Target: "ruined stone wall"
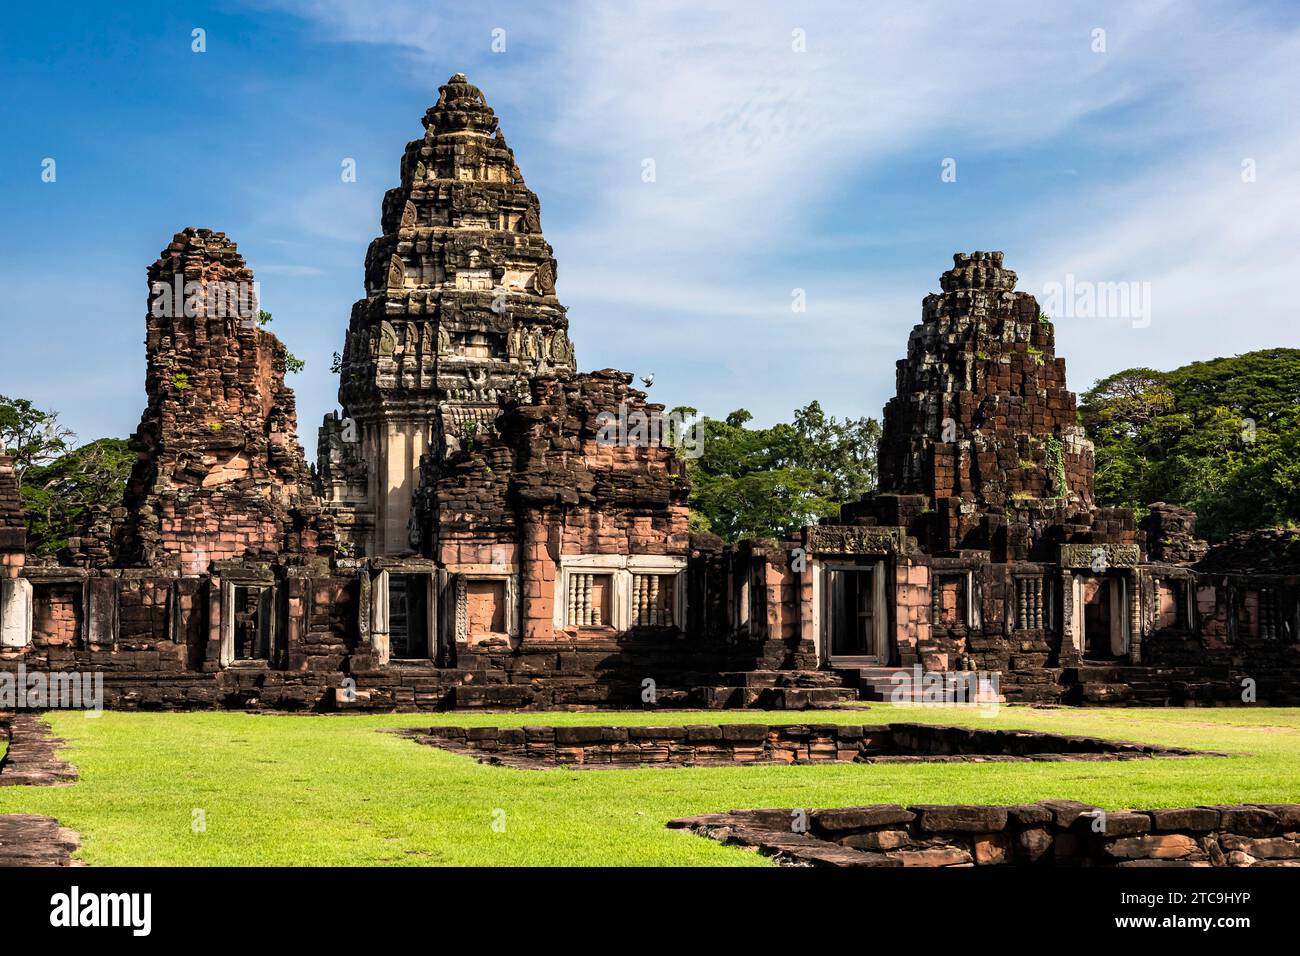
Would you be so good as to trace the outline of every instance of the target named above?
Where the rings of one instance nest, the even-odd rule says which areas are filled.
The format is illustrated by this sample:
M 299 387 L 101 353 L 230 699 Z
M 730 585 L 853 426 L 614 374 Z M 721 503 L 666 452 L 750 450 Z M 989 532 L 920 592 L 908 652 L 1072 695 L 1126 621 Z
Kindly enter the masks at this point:
M 787 865 L 930 867 L 1018 865 L 1027 866 L 1153 867 L 1296 866 L 1300 857 L 1300 806 L 1292 804 L 1241 805 L 1145 810 L 1108 811 L 1071 800 L 1046 800 L 1035 804 L 1004 806 L 952 805 L 877 805 L 816 810 L 782 809 L 740 810 L 670 821 L 669 827 L 687 829 L 727 844 L 755 849 Z M 792 820 L 808 821 L 806 828 L 794 833 Z
M 492 428 L 476 436 L 452 456 L 426 455 L 417 507 L 428 552 L 454 571 L 468 565 L 493 565 L 521 574 L 523 641 L 547 641 L 555 636 L 554 594 L 562 558 L 577 555 L 658 555 L 685 558 L 690 550 L 684 464 L 671 449 L 657 443 L 624 443 L 615 432 L 602 432 L 620 414 L 658 416 L 663 408 L 646 403 L 644 394 L 630 388 L 631 375 L 607 370 L 590 374 L 531 379 L 528 399 L 509 406 Z
M 1209 549 L 1206 542 L 1196 537 L 1196 514 L 1191 510 L 1161 502 L 1149 504 L 1149 513 L 1140 525 L 1145 535 L 1145 550 L 1150 561 L 1169 564 L 1195 564 L 1205 557 Z
M 332 531 L 311 494 L 310 479 L 297 435 L 294 393 L 284 384 L 286 349 L 273 335 L 259 327 L 253 274 L 224 233 L 189 228 L 178 233 L 149 270 L 150 302 L 146 321 L 147 407 L 130 445 L 140 456 L 130 475 L 123 505 L 113 510 L 108 538 L 98 536 L 94 528 L 73 545 L 73 564 L 177 568 L 191 575 L 203 572 L 211 561 L 251 556 L 328 554 L 334 545 Z
M 6 456 L 0 456 L 0 578 L 16 578 L 25 563 L 26 528 L 12 459 Z
M 877 725 L 723 723 L 670 726 L 474 727 L 441 726 L 406 731 L 420 743 L 469 754 L 491 764 L 530 769 L 560 766 L 608 769 L 645 766 L 935 762 L 1140 759 L 1209 755 L 1190 750 L 1080 736 L 1063 736 L 1030 731 L 1008 732 L 908 723 Z

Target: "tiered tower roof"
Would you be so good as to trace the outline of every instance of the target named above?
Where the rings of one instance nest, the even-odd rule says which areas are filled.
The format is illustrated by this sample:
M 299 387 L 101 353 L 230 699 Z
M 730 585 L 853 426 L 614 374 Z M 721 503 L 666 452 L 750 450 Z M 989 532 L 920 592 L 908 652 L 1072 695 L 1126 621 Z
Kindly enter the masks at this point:
M 354 305 L 343 360 L 339 401 L 357 419 L 386 414 L 426 419 L 434 426 L 434 445 L 456 445 L 466 432 L 491 423 L 506 400 L 525 392 L 524 379 L 540 372 L 573 370 L 574 356 L 565 311 L 555 295 L 556 263 L 541 230 L 538 198 L 527 187 L 495 116 L 479 89 L 458 72 L 440 88 L 439 100 L 423 117 L 424 135 L 408 144 L 401 163 L 401 184 L 384 196 L 381 236 L 372 242 L 366 260 L 366 297 Z

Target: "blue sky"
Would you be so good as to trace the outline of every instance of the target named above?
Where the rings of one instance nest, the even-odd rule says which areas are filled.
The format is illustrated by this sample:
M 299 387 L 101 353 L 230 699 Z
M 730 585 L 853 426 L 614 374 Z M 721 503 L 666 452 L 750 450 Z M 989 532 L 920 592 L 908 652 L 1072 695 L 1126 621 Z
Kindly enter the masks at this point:
M 1134 365 L 1159 367 L 1297 341 L 1292 279 L 1300 269 L 1300 130 L 1292 105 L 1300 85 L 1300 10 L 1286 3 L 820 4 L 657 2 L 564 4 L 269 0 L 174 4 L 142 0 L 107 13 L 98 2 L 12 7 L 0 43 L 4 98 L 0 103 L 0 390 L 57 410 L 82 439 L 131 433 L 143 407 L 145 270 L 179 228 L 198 225 L 227 231 L 253 267 L 276 332 L 308 367 L 292 379 L 308 451 L 319 419 L 336 404 L 329 357 L 340 345 L 385 190 L 397 184 L 399 157 L 449 74 L 462 70 L 485 91 L 541 207 L 582 367 L 655 372 L 654 399 L 719 416 L 743 406 L 767 423 L 816 398 L 837 415 L 879 415 L 922 301 L 957 250 L 1002 249 L 1022 288 L 1041 297 L 1050 282 L 1143 282 L 1151 297 L 1150 319 L 1057 315 L 1058 346 L 1078 392 L 1106 373 Z M 341 182 L 343 159 L 356 159 L 357 183 Z M 206 30 L 206 53 L 191 51 L 193 29 Z M 44 159 L 56 160 L 57 181 L 41 182 Z M 956 160 L 956 181 L 941 180 L 944 159 Z M 791 309 L 796 288 L 806 296 L 806 311 Z M 645 159 L 654 159 L 654 182 L 642 179 Z

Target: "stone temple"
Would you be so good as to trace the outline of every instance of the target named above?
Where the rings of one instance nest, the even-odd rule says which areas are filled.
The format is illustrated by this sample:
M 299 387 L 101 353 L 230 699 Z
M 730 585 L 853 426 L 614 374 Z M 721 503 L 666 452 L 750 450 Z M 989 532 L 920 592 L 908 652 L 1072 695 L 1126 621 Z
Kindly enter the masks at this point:
M 338 361 L 340 410 L 324 418 L 314 474 L 298 442 L 284 347 L 257 323 L 251 271 L 224 233 L 184 228 L 148 270 L 146 409 L 131 444 L 139 457 L 121 505 L 97 513 L 56 563 L 28 557 L 12 466 L 0 459 L 0 670 L 102 671 L 108 707 L 230 707 L 328 710 L 493 707 L 823 707 L 886 696 L 915 668 L 953 687 L 976 674 L 984 693 L 1015 702 L 1239 703 L 1246 682 L 1260 702 L 1300 702 L 1300 557 L 1261 531 L 1211 549 L 1196 538 L 1193 513 L 1156 502 L 1140 524 L 1130 510 L 1098 507 L 1093 498 L 1093 449 L 1079 425 L 1051 324 L 997 253 L 958 254 L 923 303 L 883 419 L 878 490 L 789 541 L 724 542 L 689 530 L 686 467 L 674 449 L 653 441 L 607 441 L 601 421 L 663 414 L 623 371 L 579 373 L 539 208 L 482 93 L 458 73 L 447 82 L 400 161 L 400 185 L 387 193 L 364 267 L 366 296 L 353 306 Z
M 351 424 L 346 430 L 338 417 L 328 417 L 321 431 L 321 474 L 327 499 L 350 506 L 351 539 L 360 553 L 375 555 L 409 552 L 420 546 L 412 506 L 424 453 L 439 461 L 474 436 L 488 433 L 504 405 L 529 391 L 528 379 L 544 372 L 572 372 L 576 364 L 565 311 L 555 295 L 556 262 L 541 230 L 539 199 L 528 189 L 494 114 L 479 90 L 458 73 L 440 91 L 439 101 L 423 116 L 424 136 L 408 144 L 401 162 L 401 185 L 385 194 L 381 216 L 382 235 L 371 243 L 365 263 L 366 297 L 353 306 L 342 354 L 339 399 Z

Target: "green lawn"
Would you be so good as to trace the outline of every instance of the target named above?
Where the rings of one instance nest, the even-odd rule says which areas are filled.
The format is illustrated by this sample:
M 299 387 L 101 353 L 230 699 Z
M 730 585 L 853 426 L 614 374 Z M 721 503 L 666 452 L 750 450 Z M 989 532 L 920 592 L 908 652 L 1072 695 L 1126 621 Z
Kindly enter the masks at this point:
M 870 803 L 999 803 L 1070 797 L 1109 808 L 1174 806 L 1238 802 L 1300 802 L 1300 709 L 1038 710 L 1003 706 L 994 718 L 972 711 L 875 705 L 868 711 L 800 713 L 732 712 L 272 716 L 237 713 L 154 714 L 106 712 L 94 720 L 73 712 L 53 712 L 49 723 L 69 744 L 63 755 L 80 767 L 81 781 L 68 787 L 0 787 L 0 812 L 48 813 L 82 834 L 81 859 L 92 865 L 336 864 L 341 865 L 764 865 L 761 857 L 663 827 L 673 817 L 745 807 L 778 806 L 828 807 Z M 375 729 L 421 725 L 638 724 L 745 722 L 887 722 L 894 719 L 1088 734 L 1231 752 L 1234 757 L 1063 763 L 860 765 L 566 771 L 529 771 L 491 767 Z M 191 829 L 195 809 L 205 811 L 206 832 Z M 493 830 L 494 811 L 505 810 L 505 832 Z

